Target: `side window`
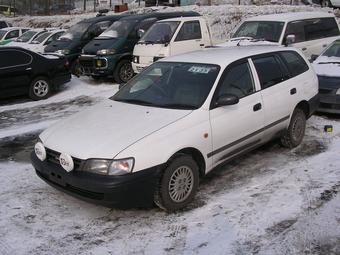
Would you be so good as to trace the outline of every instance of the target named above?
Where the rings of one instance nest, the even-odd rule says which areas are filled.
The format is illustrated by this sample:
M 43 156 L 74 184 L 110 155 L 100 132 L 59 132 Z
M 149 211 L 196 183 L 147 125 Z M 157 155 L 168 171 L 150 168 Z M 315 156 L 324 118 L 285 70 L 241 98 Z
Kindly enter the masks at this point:
M 271 55 L 269 56 L 261 57 L 253 59 L 254 64 L 261 84 L 261 88 L 264 89 L 270 87 L 283 81 L 287 79 L 288 75 L 286 70 L 284 68 L 280 62 L 275 56 L 276 55 Z
M 238 64 L 228 69 L 226 74 L 223 78 L 223 82 L 220 86 L 217 95 L 218 97 L 225 94 L 232 94 L 237 96 L 240 98 L 244 97 L 255 92 L 255 89 L 253 80 L 251 72 L 249 66 L 247 62 L 243 62 L 245 63 Z
M 176 41 L 192 40 L 196 39 L 200 39 L 202 38 L 200 25 L 199 21 L 187 21 L 189 22 L 185 22 L 179 32 L 175 40 Z
M 21 66 L 29 64 L 32 60 L 32 56 L 28 54 L 21 51 L 15 50 L 7 50 L 5 51 L 0 51 L 0 59 L 6 59 L 6 61 L 0 61 L 0 69 L 4 68 L 8 68 L 16 66 Z
M 284 52 L 280 53 L 280 54 L 287 64 L 289 70 L 292 76 L 294 77 L 307 71 L 309 68 L 307 64 L 303 58 L 297 53 L 292 51 L 286 51 L 288 52 Z
M 295 35 L 295 43 L 297 43 L 302 42 L 306 40 L 305 35 L 305 26 L 306 22 L 304 21 L 295 21 L 288 23 L 285 35 L 285 39 L 287 35 Z
M 11 31 L 7 34 L 5 39 L 10 39 L 19 37 L 19 30 L 14 30 L 12 31 Z
M 334 18 L 321 18 L 323 19 L 319 19 L 311 20 L 306 24 L 305 29 L 306 36 L 306 40 L 314 40 L 323 38 L 328 37 L 336 36 L 339 35 L 339 29 L 336 22 Z

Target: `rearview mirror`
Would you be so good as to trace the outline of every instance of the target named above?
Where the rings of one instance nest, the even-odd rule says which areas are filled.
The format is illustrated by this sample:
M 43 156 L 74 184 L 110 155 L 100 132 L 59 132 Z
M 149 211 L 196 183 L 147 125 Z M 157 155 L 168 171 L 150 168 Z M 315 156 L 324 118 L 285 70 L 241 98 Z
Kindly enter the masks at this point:
M 286 37 L 286 41 L 285 45 L 288 46 L 295 43 L 296 39 L 295 35 L 293 34 L 288 35 Z
M 216 106 L 222 106 L 233 105 L 238 104 L 239 100 L 239 99 L 236 95 L 230 94 L 226 94 L 222 95 L 218 98 L 216 102 Z

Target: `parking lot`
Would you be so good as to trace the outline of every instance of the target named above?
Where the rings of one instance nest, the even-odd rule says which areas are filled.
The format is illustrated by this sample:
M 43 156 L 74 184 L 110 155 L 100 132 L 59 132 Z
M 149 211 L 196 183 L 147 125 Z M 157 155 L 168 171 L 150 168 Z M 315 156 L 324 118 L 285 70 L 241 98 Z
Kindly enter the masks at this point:
M 124 210 L 106 208 L 80 201 L 54 189 L 39 179 L 30 163 L 29 156 L 38 134 L 53 123 L 99 102 L 117 92 L 118 86 L 108 82 L 96 82 L 85 79 L 75 78 L 60 92 L 46 100 L 35 102 L 22 98 L 0 101 L 0 176 L 2 183 L 0 190 L 0 254 L 7 254 L 217 254 L 340 254 L 340 197 L 338 193 L 340 189 L 340 119 L 335 116 L 314 116 L 308 121 L 306 135 L 302 144 L 294 150 L 283 149 L 276 142 L 272 142 L 215 170 L 202 180 L 198 194 L 194 202 L 185 211 L 169 214 L 157 208 L 140 208 Z M 323 129 L 325 124 L 333 125 L 334 131 L 326 134 Z

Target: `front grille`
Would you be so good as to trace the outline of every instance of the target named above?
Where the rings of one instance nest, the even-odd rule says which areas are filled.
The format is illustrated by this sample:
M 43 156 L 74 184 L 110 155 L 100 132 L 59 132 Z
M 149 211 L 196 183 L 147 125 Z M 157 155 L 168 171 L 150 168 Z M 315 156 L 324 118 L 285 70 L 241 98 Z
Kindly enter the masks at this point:
M 145 67 L 137 66 L 136 68 L 138 72 L 142 72 L 144 68 Z
M 93 68 L 94 64 L 93 60 L 91 59 L 80 59 L 79 62 L 82 67 Z
M 320 87 L 319 92 L 321 94 L 332 94 L 332 91 L 334 90 L 330 89 L 326 89 L 322 88 L 322 90 Z
M 58 152 L 50 149 L 46 148 L 46 161 L 53 164 L 58 165 L 60 165 L 59 161 L 59 157 L 61 153 Z M 74 164 L 74 170 L 78 170 L 80 167 L 82 163 L 82 160 L 74 157 L 72 157 Z

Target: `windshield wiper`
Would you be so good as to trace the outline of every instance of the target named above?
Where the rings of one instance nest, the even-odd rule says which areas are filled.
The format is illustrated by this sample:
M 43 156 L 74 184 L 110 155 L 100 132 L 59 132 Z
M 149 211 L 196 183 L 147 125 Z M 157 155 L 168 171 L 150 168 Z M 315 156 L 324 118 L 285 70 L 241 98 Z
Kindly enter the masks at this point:
M 197 109 L 197 107 L 192 105 L 186 104 L 177 103 L 173 103 L 171 104 L 166 104 L 160 105 L 160 107 L 169 108 L 179 109 L 183 109 L 192 110 Z
M 147 106 L 155 106 L 155 104 L 151 102 L 143 101 L 145 100 L 133 99 L 115 99 L 115 101 L 122 102 L 130 103 L 135 104 Z

